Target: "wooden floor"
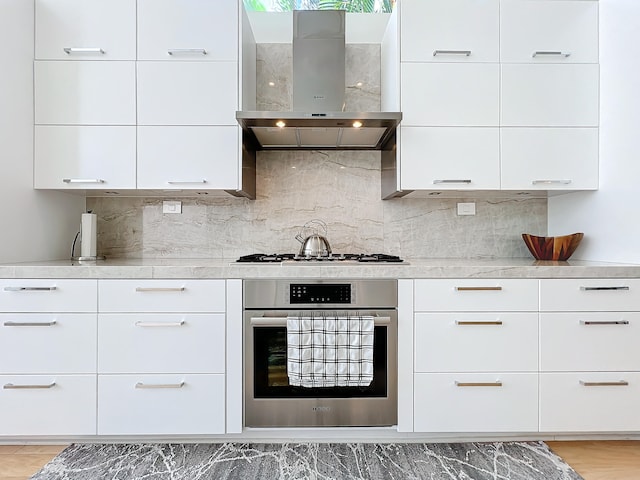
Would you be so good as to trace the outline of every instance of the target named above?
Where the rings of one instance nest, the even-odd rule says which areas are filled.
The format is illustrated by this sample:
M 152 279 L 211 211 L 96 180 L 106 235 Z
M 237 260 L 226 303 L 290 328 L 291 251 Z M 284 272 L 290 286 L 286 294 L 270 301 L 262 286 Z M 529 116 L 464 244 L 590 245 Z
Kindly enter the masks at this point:
M 586 480 L 640 480 L 640 441 L 575 441 L 573 442 L 547 442 L 551 449 L 568 463 Z M 62 450 L 65 446 L 52 445 L 42 446 L 0 446 L 0 480 L 26 480 Z

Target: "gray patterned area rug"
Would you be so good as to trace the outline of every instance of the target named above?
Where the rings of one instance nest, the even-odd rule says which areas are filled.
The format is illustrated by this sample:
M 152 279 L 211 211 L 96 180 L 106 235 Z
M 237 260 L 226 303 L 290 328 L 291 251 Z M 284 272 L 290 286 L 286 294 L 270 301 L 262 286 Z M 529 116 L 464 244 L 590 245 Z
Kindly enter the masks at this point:
M 278 479 L 332 480 L 336 479 L 365 480 L 393 479 L 398 480 L 422 479 L 495 480 L 582 480 L 577 473 L 542 442 L 510 442 L 504 443 L 362 444 L 319 443 L 255 444 L 223 443 L 217 444 L 74 444 L 67 448 L 33 476 L 31 480 L 133 480 Z

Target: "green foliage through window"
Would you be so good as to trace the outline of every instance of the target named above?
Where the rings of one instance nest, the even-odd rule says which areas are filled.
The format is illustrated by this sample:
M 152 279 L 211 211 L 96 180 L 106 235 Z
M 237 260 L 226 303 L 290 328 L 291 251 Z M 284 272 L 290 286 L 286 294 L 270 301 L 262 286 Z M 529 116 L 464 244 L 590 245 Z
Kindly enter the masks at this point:
M 252 11 L 261 11 L 282 12 L 294 10 L 346 10 L 347 12 L 370 13 L 387 13 L 391 12 L 396 0 L 243 0 L 246 8 Z

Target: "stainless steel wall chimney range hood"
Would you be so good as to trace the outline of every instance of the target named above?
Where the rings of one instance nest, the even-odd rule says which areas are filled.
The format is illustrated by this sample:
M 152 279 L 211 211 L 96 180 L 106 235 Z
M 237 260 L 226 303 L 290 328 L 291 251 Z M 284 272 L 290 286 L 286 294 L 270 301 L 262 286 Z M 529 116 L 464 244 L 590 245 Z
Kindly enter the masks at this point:
M 288 112 L 252 111 L 238 111 L 235 117 L 242 128 L 245 148 L 252 150 L 320 149 L 329 150 L 390 150 L 395 142 L 395 129 L 402 117 L 401 112 L 344 112 L 345 82 L 345 11 L 293 11 L 293 111 Z

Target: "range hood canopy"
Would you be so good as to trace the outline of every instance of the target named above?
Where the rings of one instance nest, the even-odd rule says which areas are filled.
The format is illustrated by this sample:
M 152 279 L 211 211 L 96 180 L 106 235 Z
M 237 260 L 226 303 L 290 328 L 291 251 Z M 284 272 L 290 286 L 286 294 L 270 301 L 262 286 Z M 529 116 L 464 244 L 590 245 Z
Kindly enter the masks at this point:
M 345 82 L 345 12 L 340 10 L 323 11 L 293 11 L 293 111 L 238 111 L 235 116 L 244 133 L 245 144 L 250 143 L 253 149 L 284 149 L 377 150 L 388 148 L 387 144 L 395 139 L 395 130 L 403 115 L 399 112 L 344 112 Z

